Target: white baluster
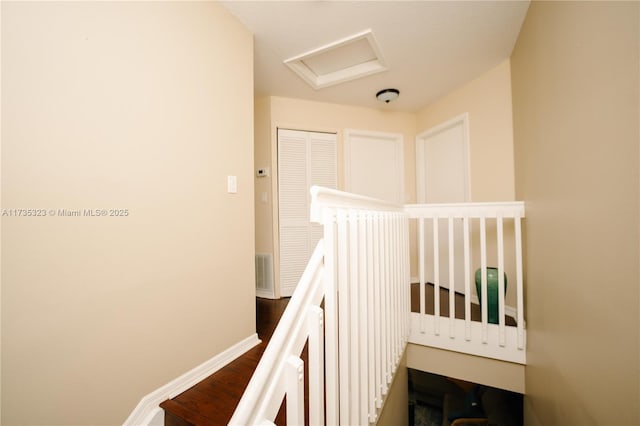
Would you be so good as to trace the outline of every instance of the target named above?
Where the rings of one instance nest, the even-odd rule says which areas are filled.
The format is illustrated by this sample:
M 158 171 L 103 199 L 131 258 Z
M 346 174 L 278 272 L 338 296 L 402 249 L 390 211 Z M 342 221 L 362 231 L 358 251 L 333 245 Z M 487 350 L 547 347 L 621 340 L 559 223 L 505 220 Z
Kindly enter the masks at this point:
M 450 339 L 455 337 L 455 287 L 454 264 L 454 236 L 453 217 L 449 215 L 448 222 L 448 233 L 449 251 L 448 255 L 449 265 L 449 332 Z
M 360 411 L 359 416 L 363 424 L 368 417 L 369 413 L 368 406 L 369 393 L 368 386 L 369 363 L 368 361 L 368 330 L 369 326 L 368 319 L 368 312 L 371 306 L 368 304 L 369 280 L 367 262 L 367 238 L 366 213 L 361 210 L 358 214 L 358 266 L 359 320 L 358 335 L 360 340 L 359 345 L 359 382 L 360 396 L 359 407 Z
M 470 342 L 471 338 L 471 302 L 470 298 L 471 292 L 471 273 L 470 244 L 469 237 L 470 229 L 469 223 L 470 219 L 467 215 L 463 219 L 464 258 L 465 268 L 465 339 Z
M 304 426 L 304 363 L 299 357 L 291 356 L 287 359 L 285 375 L 287 400 L 286 409 L 286 413 L 287 425 L 298 426 L 296 425 Z
M 359 413 L 358 407 L 360 399 L 359 376 L 360 349 L 359 346 L 359 296 L 358 292 L 359 288 L 358 253 L 359 249 L 357 212 L 352 209 L 349 213 L 349 260 L 348 264 L 349 272 L 349 329 L 349 361 L 350 389 L 349 393 L 350 407 L 350 424 L 360 424 Z
M 374 277 L 375 299 L 375 332 L 375 376 L 376 374 L 375 383 L 376 405 L 377 410 L 382 407 L 382 399 L 383 379 L 384 375 L 383 370 L 383 356 L 382 331 L 383 327 L 382 318 L 382 296 L 381 283 L 382 275 L 381 248 L 382 244 L 381 239 L 381 222 L 380 213 L 375 213 L 373 226 L 374 236 Z
M 326 208 L 324 214 L 324 237 L 326 253 L 324 258 L 325 268 L 325 274 L 324 281 L 325 289 L 324 308 L 326 313 L 325 330 L 325 342 L 326 350 L 325 355 L 326 371 L 325 375 L 326 391 L 326 416 L 327 424 L 338 424 L 339 420 L 338 412 L 339 406 L 339 375 L 338 364 L 339 360 L 338 343 L 338 303 L 337 270 L 335 261 L 338 250 L 336 234 L 337 230 L 335 210 Z
M 397 289 L 398 279 L 398 243 L 397 239 L 398 235 L 397 230 L 397 214 L 392 214 L 390 219 L 392 227 L 392 246 L 393 248 L 391 258 L 393 264 L 391 286 L 392 317 L 393 337 L 392 341 L 393 367 L 392 371 L 394 374 L 398 364 L 399 352 L 398 340 L 399 336 L 399 329 L 398 325 L 399 321 L 398 302 L 398 293 Z
M 437 216 L 434 216 L 433 221 L 433 245 L 434 279 L 434 332 L 436 335 L 440 335 L 440 292 L 439 263 L 439 221 Z
M 376 418 L 376 408 L 375 404 L 376 400 L 376 372 L 375 353 L 376 349 L 375 344 L 376 339 L 375 334 L 375 310 L 374 305 L 375 287 L 374 283 L 375 279 L 374 268 L 375 268 L 374 257 L 374 250 L 373 213 L 368 212 L 366 220 L 367 248 L 367 274 L 368 278 L 367 287 L 367 312 L 368 316 L 367 321 L 368 325 L 367 332 L 368 341 L 367 343 L 368 365 L 368 403 L 369 423 L 375 422 Z
M 324 347 L 323 324 L 323 316 L 324 312 L 319 306 L 313 306 L 309 308 L 308 317 L 309 336 L 308 345 L 309 373 L 309 423 L 314 426 L 324 425 Z
M 348 260 L 349 252 L 347 215 L 346 211 L 341 209 L 337 211 L 338 241 L 339 252 L 337 257 L 338 271 L 338 286 L 339 330 L 339 412 L 340 424 L 348 424 L 350 421 L 350 385 L 349 380 L 350 362 L 349 343 L 350 336 L 349 307 L 348 268 Z
M 425 302 L 425 245 L 424 236 L 425 238 L 424 217 L 420 217 L 418 220 L 419 234 L 419 253 L 418 257 L 419 267 L 419 275 L 420 319 L 420 332 L 425 333 L 425 318 L 426 313 Z
M 383 302 L 383 343 L 385 356 L 383 396 L 388 393 L 388 387 L 391 377 L 391 366 L 392 362 L 390 342 L 391 336 L 389 290 L 390 275 L 389 254 L 390 249 L 389 244 L 389 231 L 388 214 L 383 213 L 383 236 L 384 240 L 382 262 L 384 267 L 383 290 L 384 297 Z
M 506 333 L 505 326 L 505 293 L 504 270 L 504 257 L 503 222 L 503 218 L 501 214 L 498 214 L 497 221 L 497 237 L 498 259 L 498 304 L 499 326 L 499 345 L 504 348 L 506 339 L 505 334 Z
M 520 215 L 516 215 L 514 219 L 516 250 L 516 268 L 517 300 L 517 323 L 518 345 L 518 349 L 524 349 L 524 314 L 523 291 L 523 278 L 522 255 L 522 244 L 521 221 Z
M 481 301 L 482 323 L 482 343 L 488 343 L 488 309 L 487 286 L 486 239 L 486 220 L 483 215 L 480 219 L 480 231 L 481 265 Z

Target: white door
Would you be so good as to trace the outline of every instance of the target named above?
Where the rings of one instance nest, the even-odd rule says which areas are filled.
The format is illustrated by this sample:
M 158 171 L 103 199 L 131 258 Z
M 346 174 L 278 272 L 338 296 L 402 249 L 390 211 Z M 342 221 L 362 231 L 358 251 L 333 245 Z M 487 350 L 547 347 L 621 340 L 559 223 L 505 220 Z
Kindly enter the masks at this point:
M 468 115 L 464 114 L 425 132 L 417 136 L 417 186 L 419 203 L 451 203 L 466 202 L 470 201 L 469 190 L 468 130 Z M 454 276 L 449 278 L 449 248 L 448 237 L 449 229 L 447 220 L 440 219 L 438 223 L 438 235 L 440 244 L 439 257 L 439 284 L 444 287 L 450 288 L 450 284 L 453 280 L 456 291 L 464 293 L 464 275 L 462 220 L 455 220 L 453 226 L 453 238 L 455 265 Z M 427 244 L 425 259 L 426 280 L 434 283 L 433 247 Z M 433 235 L 432 222 L 426 222 L 425 241 L 432 241 Z
M 352 130 L 346 130 L 344 143 L 345 147 L 345 187 L 346 191 L 355 193 L 400 204 L 404 204 L 404 179 L 403 136 L 398 134 Z
M 279 209 L 279 276 L 280 296 L 285 297 L 291 296 L 300 278 L 317 243 L 322 235 L 322 226 L 310 223 L 310 186 L 317 185 L 333 188 L 337 188 L 336 134 L 278 129 L 278 179 Z

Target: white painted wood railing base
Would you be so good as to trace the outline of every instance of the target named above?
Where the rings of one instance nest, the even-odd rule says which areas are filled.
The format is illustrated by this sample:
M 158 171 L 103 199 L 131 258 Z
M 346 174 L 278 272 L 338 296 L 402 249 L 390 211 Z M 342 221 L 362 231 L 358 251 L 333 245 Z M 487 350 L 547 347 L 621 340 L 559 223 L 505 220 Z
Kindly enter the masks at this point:
M 421 321 L 425 321 L 423 325 L 426 330 L 433 330 L 435 319 L 433 315 L 425 315 L 423 320 L 420 313 L 411 313 L 411 329 L 409 341 L 411 343 L 485 357 L 515 363 L 526 364 L 526 351 L 517 347 L 518 332 L 516 327 L 506 326 L 505 331 L 505 345 L 501 346 L 499 342 L 500 329 L 498 325 L 488 324 L 487 342 L 482 344 L 482 322 L 471 321 L 471 332 L 472 338 L 468 340 L 464 339 L 466 325 L 463 319 L 454 319 L 454 338 L 450 337 L 449 333 L 450 321 L 449 317 L 440 317 L 441 327 L 448 332 L 438 334 L 420 331 L 421 327 Z

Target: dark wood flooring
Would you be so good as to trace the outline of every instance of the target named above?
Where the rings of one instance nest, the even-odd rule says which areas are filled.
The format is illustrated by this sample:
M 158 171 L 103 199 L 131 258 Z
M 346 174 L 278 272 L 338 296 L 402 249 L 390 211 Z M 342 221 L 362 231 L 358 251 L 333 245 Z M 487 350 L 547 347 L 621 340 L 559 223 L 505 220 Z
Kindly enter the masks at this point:
M 444 317 L 449 317 L 449 289 L 440 287 L 439 291 L 440 303 L 440 315 Z M 425 295 L 425 309 L 427 314 L 434 314 L 434 284 L 426 284 Z M 415 283 L 411 285 L 411 312 L 420 312 L 420 295 L 419 284 Z M 460 319 L 464 319 L 464 295 L 460 293 L 455 293 L 455 318 Z M 471 303 L 471 321 L 481 322 L 481 310 L 480 305 Z M 505 315 L 505 324 L 508 326 L 516 326 L 516 322 L 514 318 Z
M 165 426 L 208 426 L 227 425 L 262 355 L 289 300 L 289 298 L 276 300 L 256 299 L 256 326 L 258 335 L 262 342 L 246 353 L 193 387 L 172 399 L 164 401 L 160 406 L 165 410 Z M 283 403 L 275 423 L 279 425 L 285 425 L 285 407 Z

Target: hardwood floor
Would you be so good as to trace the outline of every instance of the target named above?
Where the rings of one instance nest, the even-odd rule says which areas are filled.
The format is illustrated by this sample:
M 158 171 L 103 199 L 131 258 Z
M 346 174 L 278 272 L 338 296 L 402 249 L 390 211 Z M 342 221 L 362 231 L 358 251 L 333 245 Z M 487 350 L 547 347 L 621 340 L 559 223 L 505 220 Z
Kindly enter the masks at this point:
M 251 350 L 188 390 L 174 398 L 163 402 L 160 406 L 165 410 L 165 426 L 206 426 L 227 425 L 258 363 L 289 300 L 288 298 L 278 300 L 256 299 L 256 326 L 258 335 L 262 342 Z M 280 426 L 285 424 L 284 403 L 281 408 L 275 423 Z
M 440 315 L 444 317 L 449 317 L 449 289 L 441 287 L 439 292 L 440 304 Z M 427 314 L 434 314 L 434 288 L 433 284 L 427 284 L 425 294 L 425 309 Z M 415 283 L 411 285 L 411 312 L 420 312 L 419 284 Z M 460 293 L 455 293 L 455 318 L 464 319 L 464 295 Z M 480 305 L 471 303 L 471 321 L 481 322 L 481 310 Z M 505 324 L 508 326 L 516 326 L 515 318 L 505 315 Z

